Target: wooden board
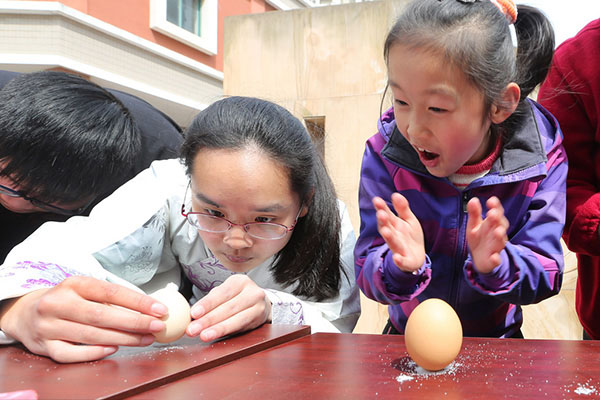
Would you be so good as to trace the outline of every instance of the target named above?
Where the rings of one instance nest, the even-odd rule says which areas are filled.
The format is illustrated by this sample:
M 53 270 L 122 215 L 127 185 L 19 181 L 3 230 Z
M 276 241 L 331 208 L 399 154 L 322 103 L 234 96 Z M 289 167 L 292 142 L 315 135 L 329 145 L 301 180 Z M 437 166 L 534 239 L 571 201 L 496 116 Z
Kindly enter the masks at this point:
M 281 398 L 284 392 L 286 400 L 301 399 L 498 399 L 585 399 L 600 398 L 600 341 L 575 341 L 465 338 L 461 352 L 453 364 L 443 371 L 432 374 L 416 366 L 406 353 L 403 336 L 317 333 L 235 361 L 147 392 L 134 398 L 179 399 L 254 399 Z
M 310 335 L 310 327 L 300 326 L 266 324 L 254 330 L 211 343 L 204 343 L 195 338 L 185 338 L 170 344 L 156 344 L 144 348 L 124 347 L 108 358 L 94 362 L 70 364 L 59 364 L 47 358 L 35 355 L 25 350 L 20 346 L 0 346 L 0 392 L 34 389 L 41 399 L 49 398 L 60 399 L 120 399 L 188 376 L 306 335 Z

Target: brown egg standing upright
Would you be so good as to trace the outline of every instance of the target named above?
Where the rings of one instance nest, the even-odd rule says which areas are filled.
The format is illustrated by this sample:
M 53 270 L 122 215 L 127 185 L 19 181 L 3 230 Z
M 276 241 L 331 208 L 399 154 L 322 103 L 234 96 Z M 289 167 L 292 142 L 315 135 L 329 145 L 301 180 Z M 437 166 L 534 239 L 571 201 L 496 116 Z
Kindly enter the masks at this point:
M 460 351 L 462 344 L 462 326 L 456 313 L 450 305 L 441 299 L 432 298 L 424 301 L 415 308 L 408 318 L 405 330 L 405 344 L 410 357 L 422 368 L 432 371 L 438 371 L 449 365 L 456 357 Z

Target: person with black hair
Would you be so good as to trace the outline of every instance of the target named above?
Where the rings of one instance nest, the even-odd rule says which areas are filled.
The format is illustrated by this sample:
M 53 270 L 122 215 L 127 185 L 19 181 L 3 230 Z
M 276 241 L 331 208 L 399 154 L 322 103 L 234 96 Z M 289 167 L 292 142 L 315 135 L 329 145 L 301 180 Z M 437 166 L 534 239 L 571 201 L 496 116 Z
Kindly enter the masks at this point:
M 367 297 L 388 305 L 390 319 L 384 333 L 403 333 L 409 316 L 418 304 L 429 298 L 440 298 L 452 306 L 460 318 L 465 336 L 521 337 L 522 313 L 520 305 L 535 303 L 558 293 L 562 282 L 563 256 L 560 240 L 565 218 L 567 160 L 559 127 L 554 116 L 526 96 L 545 78 L 552 59 L 554 36 L 549 20 L 536 8 L 516 4 L 511 0 L 415 0 L 405 8 L 385 39 L 384 52 L 393 104 L 379 119 L 377 133 L 367 141 L 362 165 L 359 197 L 361 228 L 355 251 L 357 283 Z M 518 44 L 515 50 L 510 31 L 513 23 Z
M 9 251 L 46 221 L 63 221 L 73 215 L 86 215 L 91 207 L 148 166 L 154 159 L 176 158 L 183 139 L 180 128 L 172 119 L 146 102 L 132 95 L 116 90 L 108 90 L 78 76 L 62 72 L 48 71 L 23 74 L 0 70 L 0 224 L 0 263 L 4 260 Z
M 0 271 L 0 300 L 4 299 L 0 315 L 0 333 L 20 341 L 30 350 L 62 362 L 93 360 L 114 353 L 120 345 L 141 346 L 153 343 L 152 333 L 162 330 L 165 307 L 140 291 L 150 293 L 167 285 L 181 285 L 181 270 L 193 284 L 191 320 L 186 332 L 190 336 L 211 341 L 233 333 L 254 328 L 266 322 L 311 325 L 313 331 L 352 332 L 360 312 L 359 292 L 355 284 L 353 264 L 354 233 L 346 208 L 336 197 L 334 187 L 316 147 L 301 122 L 282 107 L 267 101 L 245 97 L 229 97 L 214 103 L 198 114 L 186 132 L 180 160 L 158 161 L 96 206 L 88 218 L 73 218 L 63 224 L 46 224 L 10 253 Z

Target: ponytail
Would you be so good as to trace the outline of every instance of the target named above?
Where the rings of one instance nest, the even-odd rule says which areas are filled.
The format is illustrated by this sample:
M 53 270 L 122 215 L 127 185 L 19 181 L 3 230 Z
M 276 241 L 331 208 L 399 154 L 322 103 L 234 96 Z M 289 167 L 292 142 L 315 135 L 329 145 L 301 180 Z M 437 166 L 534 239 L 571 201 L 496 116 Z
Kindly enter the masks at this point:
M 521 87 L 521 100 L 525 99 L 545 78 L 549 70 L 552 60 L 554 49 L 554 34 L 553 29 L 549 21 L 542 12 L 535 8 L 524 5 L 518 5 L 518 16 L 515 25 L 518 45 L 517 48 L 517 72 L 516 83 Z

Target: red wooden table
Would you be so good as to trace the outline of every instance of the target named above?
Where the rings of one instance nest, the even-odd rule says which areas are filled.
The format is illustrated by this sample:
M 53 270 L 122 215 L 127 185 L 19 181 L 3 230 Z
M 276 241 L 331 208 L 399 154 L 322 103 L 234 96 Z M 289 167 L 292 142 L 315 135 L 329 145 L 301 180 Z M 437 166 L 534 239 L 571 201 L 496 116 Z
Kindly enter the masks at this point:
M 124 347 L 110 357 L 94 362 L 71 364 L 59 364 L 47 358 L 34 355 L 19 346 L 0 346 L 0 393 L 31 389 L 36 391 L 40 399 L 118 399 L 130 396 L 217 366 L 306 335 L 310 335 L 310 327 L 265 324 L 261 327 L 249 332 L 207 344 L 196 339 L 186 338 L 170 344 L 156 344 L 142 348 Z
M 525 399 L 600 399 L 600 341 L 574 341 L 465 338 L 459 356 L 446 370 L 436 373 L 428 373 L 415 365 L 406 354 L 403 336 L 395 336 L 318 333 L 289 342 L 137 395 L 134 399 L 309 399 Z

